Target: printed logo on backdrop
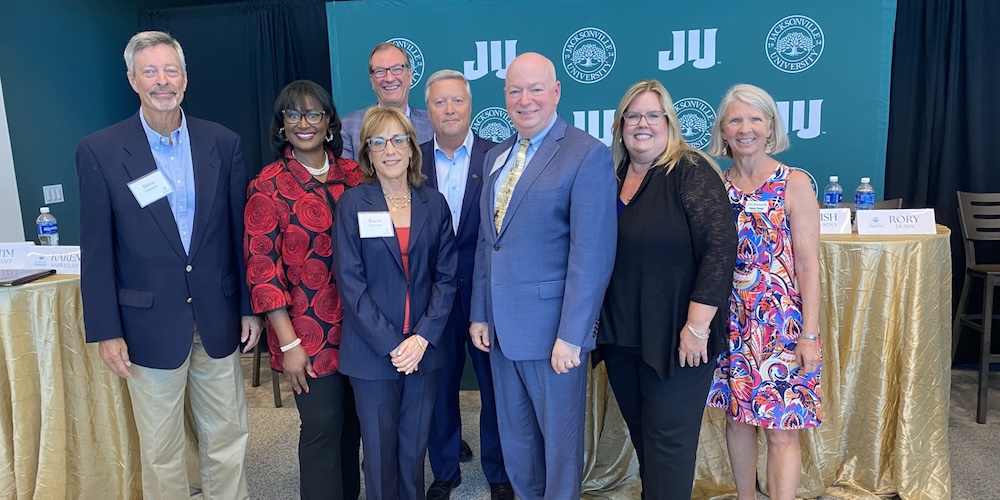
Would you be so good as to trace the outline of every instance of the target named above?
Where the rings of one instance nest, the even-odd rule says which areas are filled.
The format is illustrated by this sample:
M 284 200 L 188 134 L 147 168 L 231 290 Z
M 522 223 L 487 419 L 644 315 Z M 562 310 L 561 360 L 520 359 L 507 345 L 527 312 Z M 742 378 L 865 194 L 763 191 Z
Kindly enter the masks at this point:
M 819 192 L 818 184 L 815 177 L 811 173 L 805 169 L 798 167 L 789 167 L 795 170 L 798 170 L 804 173 L 809 177 L 812 189 L 818 198 Z
M 407 53 L 413 77 L 410 87 L 412 89 L 419 83 L 423 76 L 425 64 L 424 57 L 419 47 L 415 43 L 408 39 L 404 38 L 393 38 L 386 41 L 401 48 Z
M 586 132 L 606 145 L 610 147 L 613 138 L 612 127 L 616 110 L 612 109 L 609 110 L 573 111 L 574 122 L 574 126 Z
M 471 61 L 464 61 L 464 76 L 470 81 L 479 79 L 487 75 L 490 71 L 494 71 L 498 79 L 505 79 L 507 69 L 517 55 L 516 48 L 517 40 L 506 40 L 502 41 L 476 41 L 476 59 Z
M 777 108 L 785 129 L 786 133 L 796 132 L 797 137 L 803 139 L 813 139 L 821 134 L 822 99 L 815 100 L 777 101 Z
M 692 65 L 698 69 L 707 69 L 713 67 L 716 63 L 716 38 L 717 28 L 700 30 L 672 31 L 672 50 L 658 51 L 658 69 L 662 71 L 669 71 L 680 67 L 688 61 L 692 61 Z M 685 52 L 685 38 L 687 42 L 687 49 Z M 704 44 L 701 43 L 704 37 Z
M 702 149 L 709 144 L 711 129 L 716 119 L 716 112 L 706 101 L 696 98 L 683 98 L 674 103 L 675 110 L 677 111 L 678 123 L 683 137 L 688 144 L 697 149 Z
M 595 83 L 606 77 L 611 71 L 615 65 L 617 52 L 614 42 L 606 32 L 594 27 L 589 27 L 578 30 L 569 37 L 564 45 L 562 53 L 563 65 L 568 75 L 574 80 L 580 83 L 587 84 Z
M 475 134 L 484 139 L 499 143 L 515 134 L 516 132 L 507 112 L 505 109 L 498 107 L 488 107 L 476 114 L 471 123 L 471 127 Z
M 784 18 L 777 22 L 768 32 L 765 43 L 766 55 L 773 66 L 779 70 L 788 73 L 798 73 L 806 70 L 815 64 L 822 54 L 825 44 L 825 40 L 823 32 L 819 25 L 809 17 L 798 15 L 793 15 Z

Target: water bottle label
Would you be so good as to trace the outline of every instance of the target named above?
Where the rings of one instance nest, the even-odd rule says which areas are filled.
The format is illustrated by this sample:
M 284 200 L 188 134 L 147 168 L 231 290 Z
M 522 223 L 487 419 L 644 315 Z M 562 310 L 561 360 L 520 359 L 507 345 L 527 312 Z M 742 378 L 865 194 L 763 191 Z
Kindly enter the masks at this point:
M 36 224 L 37 228 L 37 234 L 42 235 L 51 235 L 58 234 L 58 228 L 57 223 L 53 222 L 45 222 Z
M 836 205 L 842 203 L 842 193 L 834 192 L 828 192 L 824 194 L 824 205 Z
M 856 195 L 856 206 L 862 206 L 869 207 L 874 204 L 874 193 L 860 193 Z

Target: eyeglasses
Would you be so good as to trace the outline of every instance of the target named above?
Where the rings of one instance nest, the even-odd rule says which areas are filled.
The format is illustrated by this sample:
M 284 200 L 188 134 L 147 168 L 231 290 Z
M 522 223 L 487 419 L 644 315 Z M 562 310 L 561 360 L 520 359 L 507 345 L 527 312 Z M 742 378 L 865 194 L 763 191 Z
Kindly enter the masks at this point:
M 386 76 L 389 71 L 394 75 L 401 75 L 405 69 L 409 67 L 409 64 L 397 64 L 388 68 L 380 67 L 374 68 L 370 71 L 372 75 L 378 78 L 382 78 Z
M 621 115 L 626 125 L 633 126 L 638 125 L 641 120 L 644 116 L 648 125 L 657 125 L 665 118 L 665 112 L 661 111 L 651 111 L 644 114 L 636 112 L 627 112 Z
M 304 117 L 307 123 L 313 125 L 317 125 L 321 123 L 326 113 L 325 111 L 315 110 L 309 110 L 303 113 L 295 109 L 286 109 L 281 112 L 286 123 L 293 124 L 297 124 Z
M 366 140 L 372 152 L 380 152 L 386 149 L 386 146 L 390 141 L 396 150 L 404 150 L 409 148 L 409 134 L 397 134 L 388 139 L 381 137 L 372 137 Z

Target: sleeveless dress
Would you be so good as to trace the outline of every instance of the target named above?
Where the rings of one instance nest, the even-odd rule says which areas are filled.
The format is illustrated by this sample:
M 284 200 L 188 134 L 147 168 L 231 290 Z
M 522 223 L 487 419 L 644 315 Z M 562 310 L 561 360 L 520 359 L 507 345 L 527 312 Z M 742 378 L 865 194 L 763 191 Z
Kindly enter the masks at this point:
M 820 366 L 815 372 L 804 373 L 796 361 L 795 348 L 802 329 L 801 302 L 795 277 L 791 235 L 784 208 L 785 190 L 790 168 L 779 163 L 771 177 L 755 192 L 742 193 L 731 183 L 728 170 L 725 176 L 725 183 L 735 216 L 738 234 L 737 258 L 729 313 L 728 348 L 720 354 L 707 402 L 708 406 L 722 409 L 735 421 L 770 429 L 799 429 L 817 427 L 821 422 Z

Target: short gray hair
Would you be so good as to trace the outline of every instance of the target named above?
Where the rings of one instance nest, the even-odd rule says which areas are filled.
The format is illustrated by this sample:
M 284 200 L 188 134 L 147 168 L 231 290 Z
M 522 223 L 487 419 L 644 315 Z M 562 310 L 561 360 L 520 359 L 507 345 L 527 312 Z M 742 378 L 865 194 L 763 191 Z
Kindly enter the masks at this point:
M 425 102 L 429 106 L 427 102 L 429 98 L 430 88 L 432 84 L 438 81 L 449 79 L 459 80 L 464 83 L 466 91 L 471 100 L 471 88 L 469 83 L 464 74 L 458 71 L 450 69 L 443 69 L 432 74 L 425 83 Z
M 175 49 L 179 57 L 182 73 L 186 74 L 186 65 L 184 53 L 178 41 L 170 35 L 161 31 L 145 31 L 135 34 L 129 41 L 125 49 L 123 56 L 127 67 L 127 71 L 130 75 L 134 75 L 134 58 L 137 53 L 148 48 L 160 45 L 167 45 Z

